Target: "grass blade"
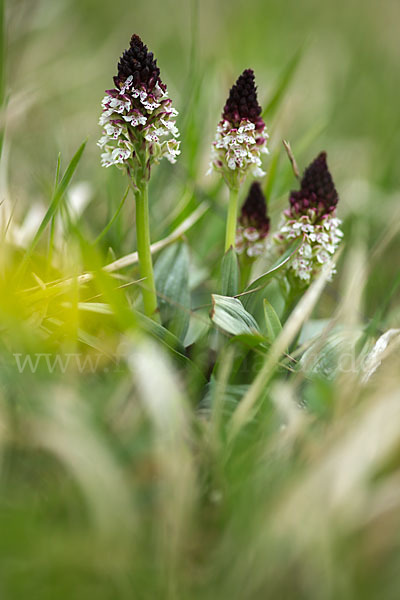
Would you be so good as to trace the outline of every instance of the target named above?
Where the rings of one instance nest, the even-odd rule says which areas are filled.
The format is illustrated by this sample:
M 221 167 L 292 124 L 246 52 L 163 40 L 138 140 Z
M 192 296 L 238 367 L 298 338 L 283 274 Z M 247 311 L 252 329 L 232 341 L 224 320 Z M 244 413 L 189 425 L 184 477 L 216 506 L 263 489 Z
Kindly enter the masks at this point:
M 79 148 L 73 157 L 66 170 L 63 177 L 60 182 L 56 187 L 49 207 L 26 253 L 26 258 L 29 257 L 35 248 L 48 224 L 58 211 L 61 201 L 62 200 L 75 171 L 80 161 L 87 142 L 85 140 Z
M 111 219 L 102 231 L 96 238 L 94 242 L 93 241 L 94 245 L 98 244 L 101 239 L 107 234 L 118 217 L 124 205 L 130 189 L 130 186 L 128 186 L 118 207 L 116 211 Z

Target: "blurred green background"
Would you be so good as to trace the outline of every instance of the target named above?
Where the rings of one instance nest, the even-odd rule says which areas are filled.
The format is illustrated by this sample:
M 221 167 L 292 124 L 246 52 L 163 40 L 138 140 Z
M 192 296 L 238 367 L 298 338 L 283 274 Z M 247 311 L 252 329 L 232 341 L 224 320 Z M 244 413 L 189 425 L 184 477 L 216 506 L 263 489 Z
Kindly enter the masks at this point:
M 400 4 L 397 0 L 275 1 L 149 0 L 145 2 L 116 0 L 111 3 L 95 0 L 12 0 L 7 6 L 7 84 L 9 99 L 6 153 L 3 177 L 9 173 L 2 191 L 21 219 L 33 203 L 45 204 L 54 176 L 57 153 L 67 162 L 82 140 L 88 136 L 87 150 L 79 169 L 79 179 L 90 183 L 92 198 L 86 218 L 95 237 L 120 201 L 125 183 L 119 171 L 101 169 L 96 142 L 101 132 L 97 123 L 104 89 L 111 87 L 118 57 L 127 46 L 132 32 L 138 32 L 158 59 L 162 76 L 180 113 L 178 124 L 182 132 L 182 155 L 177 166 L 162 165 L 153 179 L 153 235 L 157 239 L 161 224 L 168 226 L 168 217 L 187 185 L 197 184 L 203 190 L 210 187 L 212 178 L 205 178 L 209 148 L 228 89 L 244 67 L 255 69 L 261 104 L 269 102 L 288 66 L 299 58 L 297 67 L 283 98 L 267 118 L 271 150 L 279 149 L 283 137 L 294 146 L 301 169 L 322 149 L 326 149 L 341 199 L 339 214 L 364 226 L 369 248 L 373 248 L 383 228 L 399 216 L 399 137 L 400 46 L 398 42 Z M 394 265 L 387 264 L 376 272 L 374 291 L 368 298 L 370 312 L 382 302 L 381 289 L 389 287 L 397 272 Z M 120 221 L 118 240 L 125 239 L 122 249 L 112 237 L 106 241 L 117 251 L 130 251 L 134 242 L 130 220 L 133 214 L 126 209 L 125 229 Z M 287 199 L 287 187 L 270 194 L 271 213 L 278 213 Z M 389 247 L 391 253 L 400 250 L 396 244 Z M 290 176 L 286 184 L 295 185 Z

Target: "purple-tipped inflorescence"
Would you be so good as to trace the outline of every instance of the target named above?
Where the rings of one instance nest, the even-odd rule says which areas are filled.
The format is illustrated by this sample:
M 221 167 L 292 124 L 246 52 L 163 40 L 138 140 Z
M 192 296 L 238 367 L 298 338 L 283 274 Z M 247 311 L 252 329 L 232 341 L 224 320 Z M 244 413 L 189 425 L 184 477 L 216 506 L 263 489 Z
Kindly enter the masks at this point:
M 301 189 L 297 191 L 292 191 L 289 199 L 291 207 L 291 211 L 293 215 L 308 214 L 309 210 L 313 210 L 320 216 L 328 214 L 334 211 L 338 202 L 338 195 L 326 162 L 327 157 L 326 152 L 321 152 L 318 156 L 307 168 L 304 173 L 301 183 Z
M 266 200 L 259 182 L 253 182 L 245 201 L 242 207 L 240 216 L 238 220 L 238 225 L 236 239 L 236 249 L 239 254 L 244 253 L 251 257 L 255 257 L 264 253 L 266 248 L 266 240 L 270 227 L 270 220 L 267 214 Z
M 266 144 L 268 138 L 264 121 L 261 116 L 261 108 L 258 104 L 254 73 L 251 69 L 247 69 L 242 74 L 231 89 L 222 114 L 222 118 L 217 127 L 217 133 L 212 148 L 210 171 L 215 170 L 222 174 L 230 187 L 237 187 L 244 179 L 250 171 L 254 176 L 261 176 L 265 174 L 261 168 L 261 153 L 268 153 Z
M 284 211 L 279 230 L 274 239 L 283 253 L 288 245 L 296 239 L 303 238 L 303 244 L 288 265 L 289 272 L 305 284 L 309 284 L 312 279 L 325 263 L 329 261 L 337 249 L 343 235 L 340 229 L 341 222 L 336 216 L 336 208 L 338 201 L 338 195 L 326 162 L 326 153 L 322 152 L 306 169 L 302 178 L 300 190 L 291 192 L 289 200 L 290 207 Z M 336 271 L 332 269 L 331 276 Z
M 231 123 L 233 127 L 239 127 L 242 120 L 248 120 L 255 124 L 256 129 L 263 130 L 265 125 L 261 117 L 262 108 L 258 103 L 254 73 L 251 69 L 247 69 L 242 74 L 231 89 L 222 114 L 223 119 Z
M 135 185 L 137 179 L 149 176 L 151 165 L 157 163 L 165 156 L 173 164 L 180 153 L 178 138 L 179 134 L 175 124 L 175 118 L 178 114 L 167 95 L 166 85 L 161 82 L 159 69 L 152 54 L 143 43 L 139 36 L 133 35 L 130 42 L 130 47 L 123 53 L 118 65 L 118 73 L 114 78 L 115 89 L 107 90 L 102 103 L 103 110 L 99 122 L 103 127 L 103 135 L 97 144 L 103 149 L 102 165 L 106 167 L 113 165 L 128 169 Z
M 119 90 L 131 75 L 133 87 L 145 89 L 148 93 L 152 92 L 157 83 L 165 92 L 166 87 L 162 82 L 160 78 L 160 70 L 157 65 L 157 61 L 155 60 L 152 52 L 148 52 L 148 48 L 142 41 L 138 35 L 134 34 L 131 39 L 129 48 L 125 50 L 118 63 L 118 74 L 114 78 L 114 83 Z

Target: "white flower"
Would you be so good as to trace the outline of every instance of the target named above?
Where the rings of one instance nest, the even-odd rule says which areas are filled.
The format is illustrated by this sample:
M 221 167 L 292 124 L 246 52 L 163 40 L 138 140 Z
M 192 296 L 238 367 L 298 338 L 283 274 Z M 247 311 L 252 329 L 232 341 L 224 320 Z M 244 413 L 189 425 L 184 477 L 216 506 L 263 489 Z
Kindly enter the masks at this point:
M 253 242 L 259 239 L 260 235 L 256 228 L 250 227 L 248 227 L 243 230 L 243 235 L 248 241 Z
M 175 122 L 178 112 L 173 108 L 166 92 L 157 83 L 150 94 L 142 89 L 136 89 L 133 85 L 133 77 L 129 75 L 120 90 L 114 89 L 107 93 L 102 102 L 103 111 L 98 122 L 103 128 L 103 135 L 97 143 L 104 151 L 101 157 L 101 164 L 106 167 L 113 165 L 124 167 L 134 156 L 134 144 L 132 140 L 136 138 L 139 142 L 144 138 L 149 145 L 149 155 L 152 162 L 157 164 L 164 156 L 171 162 L 176 162 L 176 156 L 180 154 L 179 143 L 175 140 L 179 135 Z M 169 138 L 162 142 L 161 138 Z
M 222 120 L 217 127 L 216 137 L 212 145 L 210 168 L 208 174 L 213 170 L 226 174 L 230 178 L 235 175 L 232 172 L 229 176 L 229 171 L 234 171 L 240 182 L 249 172 L 256 177 L 261 177 L 266 174 L 262 169 L 261 154 L 268 152 L 266 145 L 268 136 L 264 130 L 258 131 L 253 123 L 247 119 L 242 119 L 240 126 L 236 128 L 232 126 L 230 122 L 226 120 Z
M 246 253 L 247 256 L 252 257 L 260 256 L 266 252 L 268 242 L 266 237 L 262 237 L 259 231 L 253 227 L 244 227 L 239 225 L 236 232 L 235 249 L 238 254 Z
M 165 156 L 169 162 L 173 164 L 176 162 L 176 158 L 181 152 L 179 148 L 180 144 L 180 142 L 176 140 L 169 140 L 165 142 L 164 141 L 163 147 L 165 144 L 165 149 L 164 147 L 165 152 Z
M 266 243 L 259 242 L 248 247 L 247 251 L 247 255 L 250 257 L 256 257 L 260 256 L 265 253 L 266 247 Z
M 303 239 L 303 243 L 293 258 L 288 264 L 287 270 L 304 282 L 309 283 L 311 279 L 332 256 L 336 251 L 344 233 L 340 229 L 341 221 L 332 214 L 326 215 L 318 221 L 314 211 L 310 210 L 308 214 L 296 219 L 289 213 L 284 215 L 277 234 L 273 238 L 275 243 L 283 252 L 294 239 Z M 335 272 L 334 266 L 330 274 L 331 279 Z

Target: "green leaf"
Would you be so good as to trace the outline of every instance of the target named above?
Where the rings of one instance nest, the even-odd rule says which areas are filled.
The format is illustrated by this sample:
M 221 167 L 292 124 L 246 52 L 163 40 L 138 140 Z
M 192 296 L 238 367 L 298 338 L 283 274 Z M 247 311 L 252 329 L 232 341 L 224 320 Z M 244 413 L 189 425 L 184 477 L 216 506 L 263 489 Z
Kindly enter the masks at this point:
M 56 186 L 48 209 L 32 241 L 28 247 L 17 271 L 17 279 L 23 274 L 28 261 L 40 239 L 47 226 L 53 219 L 59 209 L 66 190 L 79 163 L 83 153 L 86 144 L 86 140 L 76 152 L 67 168 L 61 181 Z M 60 158 L 58 158 L 57 171 L 59 168 L 58 166 Z
M 183 344 L 186 348 L 192 345 L 207 334 L 211 326 L 208 320 L 207 316 L 200 315 L 196 312 L 190 317 L 189 327 L 184 340 L 183 339 Z
M 244 361 L 254 353 L 260 355 L 264 355 L 268 350 L 269 346 L 267 340 L 261 333 L 254 332 L 250 334 L 246 333 L 233 336 L 228 341 L 226 348 L 234 349 L 234 356 L 231 368 L 230 380 L 234 380 L 237 376 L 241 380 L 240 371 Z M 213 370 L 213 374 L 217 374 L 224 363 L 225 358 L 225 354 L 219 353 Z M 242 373 L 242 375 L 246 375 L 246 373 Z
M 257 323 L 250 313 L 246 311 L 239 299 L 213 294 L 212 299 L 213 308 L 211 314 L 211 319 L 214 324 L 221 329 L 226 332 L 233 335 L 250 334 L 260 334 L 259 328 Z
M 266 339 L 261 333 L 254 332 L 251 334 L 245 333 L 237 335 L 230 340 L 229 344 L 240 344 L 248 349 L 261 348 L 264 350 L 266 350 L 268 346 Z
M 183 340 L 188 329 L 190 317 L 189 265 L 189 256 L 187 245 L 181 241 L 166 248 L 159 257 L 155 266 L 155 277 L 158 300 L 162 322 L 165 326 L 181 340 Z
M 236 251 L 231 247 L 225 254 L 222 260 L 221 271 L 221 294 L 225 296 L 234 296 L 238 291 L 238 279 L 239 275 L 238 268 L 238 261 Z
M 247 310 L 251 305 L 252 297 L 256 291 L 257 292 L 264 288 L 291 259 L 301 246 L 303 242 L 303 238 L 294 241 L 282 256 L 280 256 L 276 262 L 266 272 L 249 284 L 244 293 L 241 295 L 243 303 Z
M 136 317 L 143 330 L 154 338 L 164 343 L 170 349 L 184 356 L 185 353 L 185 349 L 179 339 L 167 329 L 150 318 L 139 312 L 135 312 Z
M 348 362 L 348 368 L 355 368 L 356 361 L 355 348 L 357 339 L 361 336 L 361 331 L 357 332 L 352 332 L 350 337 L 348 331 L 342 330 L 337 330 L 324 337 L 321 334 L 307 349 L 303 354 L 298 364 L 298 368 L 304 372 L 307 376 L 315 375 L 332 380 L 335 376 L 340 368 Z
M 278 336 L 282 330 L 282 326 L 280 320 L 273 307 L 265 298 L 263 302 L 264 307 L 264 311 L 267 333 L 269 341 L 273 342 Z
M 120 214 L 121 211 L 125 203 L 127 197 L 130 190 L 130 186 L 128 186 L 116 211 L 113 216 L 105 227 L 97 237 L 93 243 L 95 245 L 106 235 Z
M 228 416 L 230 416 L 237 405 L 248 390 L 248 385 L 229 384 L 225 386 L 224 397 L 223 411 Z M 218 384 L 215 376 L 211 376 L 210 381 L 207 386 L 207 390 L 205 395 L 201 402 L 201 409 L 211 410 L 213 399 L 215 396 L 216 387 Z
M 194 362 L 189 359 L 185 354 L 185 348 L 178 338 L 164 327 L 150 318 L 141 313 L 137 312 L 135 314 L 139 323 L 145 332 L 164 345 L 176 361 L 192 375 L 201 381 L 204 386 L 206 380 L 203 374 Z

